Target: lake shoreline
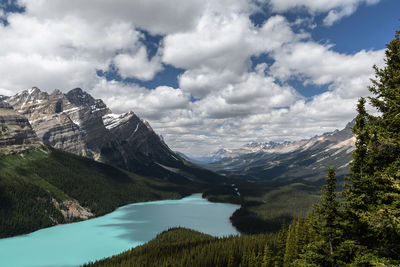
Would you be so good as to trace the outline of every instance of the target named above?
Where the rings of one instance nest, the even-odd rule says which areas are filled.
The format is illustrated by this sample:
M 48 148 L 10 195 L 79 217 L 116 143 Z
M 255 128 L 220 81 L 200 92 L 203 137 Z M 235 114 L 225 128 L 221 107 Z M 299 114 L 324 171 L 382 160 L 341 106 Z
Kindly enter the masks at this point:
M 179 198 L 174 199 L 172 198 L 167 199 L 151 200 L 146 201 L 134 202 L 122 205 L 109 212 L 96 216 L 96 215 L 92 217 L 85 219 L 78 219 L 75 221 L 68 222 L 64 223 L 59 223 L 51 226 L 40 228 L 28 233 L 21 234 L 0 238 L 0 240 L 1 240 L 23 236 L 31 234 L 41 230 L 47 229 L 59 226 L 67 225 L 86 221 L 103 217 L 108 215 L 114 212 L 123 207 L 135 204 L 141 203 L 145 203 L 161 201 L 170 200 L 179 200 L 197 193 L 193 193 L 193 194 L 186 195 Z
M 105 215 L 74 223 L 62 224 L 32 232 L 28 234 L 0 239 L 0 265 L 7 266 L 12 262 L 12 266 L 30 266 L 17 257 L 12 257 L 13 254 L 17 255 L 22 249 L 26 254 L 26 259 L 32 259 L 33 263 L 40 262 L 31 266 L 46 266 L 79 265 L 116 255 L 126 250 L 145 244 L 161 233 L 175 227 L 184 227 L 217 237 L 241 234 L 234 228 L 229 218 L 240 206 L 235 204 L 215 203 L 203 198 L 201 193 L 195 193 L 180 199 L 160 200 L 132 203 L 119 207 L 115 211 Z M 7 262 L 12 259 L 17 261 L 14 265 L 13 261 Z

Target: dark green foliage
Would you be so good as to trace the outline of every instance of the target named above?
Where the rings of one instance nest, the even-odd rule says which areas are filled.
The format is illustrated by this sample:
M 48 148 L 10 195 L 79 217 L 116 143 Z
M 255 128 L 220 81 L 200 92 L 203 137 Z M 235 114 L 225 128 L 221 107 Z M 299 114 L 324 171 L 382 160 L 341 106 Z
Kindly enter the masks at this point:
M 251 234 L 266 232 L 274 232 L 279 230 L 281 226 L 283 220 L 287 220 L 287 221 L 291 220 L 291 216 L 283 217 L 279 217 L 267 220 L 264 220 L 255 213 L 251 211 L 245 207 L 241 207 L 232 214 L 231 219 L 233 225 L 240 231 L 244 233 Z
M 311 216 L 304 219 L 297 217 L 288 228 L 284 225 L 277 233 L 235 236 L 218 238 L 203 234 L 192 230 L 180 228 L 171 229 L 159 235 L 154 239 L 148 243 L 116 256 L 87 265 L 85 266 L 158 266 L 199 266 L 203 267 L 212 266 L 246 266 L 250 267 L 297 266 L 292 264 L 298 259 L 299 255 L 307 244 L 314 240 L 316 235 L 311 225 Z
M 386 65 L 381 69 L 375 66 L 375 79 L 372 80 L 373 84 L 369 89 L 375 96 L 369 97 L 370 103 L 379 113 L 378 117 L 368 114 L 365 109 L 365 99 L 360 99 L 356 124 L 353 130 L 357 137 L 357 145 L 353 156 L 354 160 L 352 164 L 350 182 L 345 191 L 345 207 L 347 238 L 355 240 L 360 246 L 364 246 L 380 257 L 391 257 L 395 259 L 400 259 L 400 223 L 399 219 L 400 211 L 399 199 L 400 193 L 399 183 L 400 179 L 399 167 L 400 157 L 400 45 L 399 32 L 397 31 L 394 39 L 387 45 L 385 61 Z
M 112 166 L 104 164 L 88 159 L 65 153 L 58 150 L 52 150 L 50 157 L 51 164 L 46 160 L 35 161 L 30 168 L 33 172 L 64 192 L 69 196 L 79 201 L 81 205 L 88 207 L 97 215 L 104 214 L 113 210 L 117 207 L 132 202 L 139 202 L 149 200 L 154 200 L 162 198 L 159 191 L 151 189 L 152 185 L 162 185 L 163 183 L 141 177 L 116 168 Z M 178 197 L 180 196 L 171 192 L 171 197 Z M 174 191 L 178 191 L 177 187 Z M 62 172 L 56 170 L 63 170 Z
M 320 233 L 324 240 L 328 243 L 329 247 L 329 256 L 332 257 L 333 256 L 340 239 L 341 234 L 340 231 L 340 226 L 339 203 L 336 197 L 336 178 L 334 169 L 328 168 L 328 173 L 326 177 L 326 185 L 323 187 L 322 192 L 323 196 L 321 202 L 315 207 L 319 217 L 321 231 Z
M 318 241 L 312 242 L 308 245 L 296 263 L 302 266 L 400 266 L 400 134 L 400 47 L 399 32 L 397 32 L 394 40 L 387 45 L 385 67 L 381 69 L 375 67 L 376 77 L 370 90 L 375 96 L 369 97 L 371 105 L 377 109 L 379 116 L 369 115 L 365 108 L 366 101 L 362 97 L 359 101 L 357 108 L 358 113 L 353 131 L 356 136 L 356 149 L 353 154 L 353 161 L 351 165 L 351 176 L 346 179 L 350 182 L 345 185 L 344 196 L 342 203 L 343 209 L 339 209 L 338 204 L 335 200 L 334 184 L 335 180 L 331 170 L 327 177 L 327 184 L 323 192 L 324 196 L 322 203 L 316 209 L 320 219 L 315 225 L 319 236 Z
M 231 218 L 232 224 L 242 233 L 250 234 L 268 232 L 275 232 L 280 230 L 283 221 L 290 222 L 294 214 L 304 216 L 311 211 L 312 207 L 320 198 L 320 189 L 319 185 L 304 182 L 292 183 L 294 182 L 284 183 L 275 182 L 261 183 L 241 182 L 235 181 L 235 185 L 238 189 L 242 200 L 241 204 L 241 208 L 234 213 Z M 219 197 L 218 201 L 222 200 Z
M 279 253 L 275 253 L 285 247 L 279 247 L 278 234 L 267 234 L 236 236 L 222 238 L 218 238 L 207 235 L 191 230 L 179 228 L 177 229 L 172 229 L 159 235 L 149 243 L 108 259 L 87 265 L 91 266 L 194 266 L 202 267 L 213 266 L 274 266 L 273 262 L 279 262 Z
M 66 200 L 77 200 L 81 206 L 87 207 L 97 216 L 110 212 L 120 206 L 130 203 L 153 200 L 179 198 L 192 192 L 193 189 L 152 178 L 140 176 L 130 173 L 108 165 L 50 148 L 44 148 L 31 151 L 22 155 L 0 155 L 0 238 L 28 232 L 60 223 L 70 222 L 77 219 L 64 218 L 54 202 L 61 203 Z
M 16 180 L 11 184 L 4 183 L 4 181 L 0 181 L 0 237 L 4 237 L 14 235 L 30 232 L 37 229 L 54 225 L 55 222 L 62 223 L 64 222 L 64 218 L 58 209 L 56 209 L 52 202 L 52 194 L 35 185 Z
M 202 195 L 202 197 L 212 202 L 220 202 L 227 203 L 242 204 L 243 200 L 242 199 L 236 192 L 233 188 L 232 186 L 221 185 L 217 185 L 210 188 L 205 189 Z

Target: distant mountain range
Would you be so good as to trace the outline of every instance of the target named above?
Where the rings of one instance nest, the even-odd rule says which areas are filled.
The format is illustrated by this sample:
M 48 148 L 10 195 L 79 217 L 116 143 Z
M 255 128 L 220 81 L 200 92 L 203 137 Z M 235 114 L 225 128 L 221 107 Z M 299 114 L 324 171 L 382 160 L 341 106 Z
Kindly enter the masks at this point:
M 209 157 L 211 163 L 202 163 L 205 167 L 226 175 L 231 175 L 248 179 L 268 181 L 279 181 L 302 180 L 311 182 L 320 180 L 325 176 L 327 167 L 331 167 L 336 168 L 338 177 L 348 174 L 351 155 L 354 149 L 355 142 L 355 138 L 351 131 L 354 121 L 352 121 L 342 130 L 338 130 L 308 139 L 292 142 L 283 142 L 249 143 L 237 149 L 229 150 L 219 150 L 215 153 L 215 157 Z
M 202 165 L 218 161 L 224 158 L 225 157 L 229 156 L 229 154 L 233 151 L 223 148 L 220 149 L 214 152 L 209 153 L 209 155 L 201 157 L 191 157 L 181 152 L 175 152 L 187 160 L 192 162 L 198 164 Z

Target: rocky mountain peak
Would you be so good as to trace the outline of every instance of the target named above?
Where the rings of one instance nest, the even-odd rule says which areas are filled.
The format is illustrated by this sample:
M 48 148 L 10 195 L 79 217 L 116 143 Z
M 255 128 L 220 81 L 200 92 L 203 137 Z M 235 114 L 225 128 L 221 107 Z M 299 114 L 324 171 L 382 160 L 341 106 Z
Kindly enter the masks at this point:
M 354 127 L 355 123 L 355 119 L 353 119 L 353 120 L 346 124 L 345 129 L 344 127 L 344 131 L 349 132 L 347 133 L 352 133 L 352 128 Z
M 139 118 L 132 111 L 122 114 L 112 114 L 110 110 L 101 99 L 96 99 L 80 88 L 74 88 L 64 95 L 61 91 L 56 90 L 49 94 L 35 87 L 12 96 L 6 100 L 15 110 L 27 117 L 37 135 L 43 142 L 56 148 L 76 154 L 86 156 L 130 170 L 146 170 L 150 164 L 159 164 L 176 167 L 180 162 L 175 155 L 153 130 L 148 122 Z
M 49 95 L 50 100 L 51 99 L 59 99 L 64 97 L 63 93 L 60 90 L 56 89 Z
M 143 123 L 148 129 L 148 130 L 153 131 L 152 127 L 151 126 L 147 120 L 141 119 L 141 120 Z
M 244 148 L 251 149 L 255 151 L 259 150 L 263 150 L 270 149 L 276 147 L 276 146 L 281 144 L 282 143 L 278 143 L 271 141 L 267 142 L 252 142 L 247 144 L 242 147 Z
M 69 91 L 69 92 L 65 94 L 68 100 L 73 104 L 77 106 L 81 106 L 86 105 L 90 106 L 95 104 L 96 100 L 91 95 L 84 91 L 80 88 L 76 88 Z
M 99 113 L 100 117 L 105 115 L 111 113 L 111 111 L 105 104 L 101 99 L 97 99 L 93 98 L 90 94 L 80 88 L 76 88 L 71 90 L 67 93 L 65 95 L 69 102 L 78 107 L 88 107 L 92 113 Z
M 32 87 L 6 99 L 7 102 L 11 104 L 14 108 L 15 110 L 19 111 L 28 109 L 33 106 L 40 104 L 43 101 L 49 99 L 49 95 L 45 92 L 43 92 L 39 89 L 36 87 Z

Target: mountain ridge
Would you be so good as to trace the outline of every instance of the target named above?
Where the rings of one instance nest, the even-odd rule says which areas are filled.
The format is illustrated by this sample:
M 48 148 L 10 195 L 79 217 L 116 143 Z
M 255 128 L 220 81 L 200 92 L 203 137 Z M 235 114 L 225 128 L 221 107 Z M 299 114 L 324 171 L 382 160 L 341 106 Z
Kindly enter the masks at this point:
M 202 165 L 205 167 L 226 175 L 233 175 L 239 177 L 246 177 L 257 180 L 294 180 L 303 179 L 309 181 L 317 181 L 323 179 L 326 168 L 331 167 L 336 168 L 338 172 L 338 176 L 342 176 L 348 174 L 352 151 L 354 150 L 355 144 L 355 138 L 351 130 L 354 124 L 354 120 L 347 124 L 344 129 L 331 132 L 298 141 L 277 143 L 273 142 L 261 143 L 250 143 L 234 150 L 218 161 Z
M 164 165 L 176 166 L 182 163 L 175 155 L 153 130 L 148 123 L 140 119 L 131 111 L 121 115 L 112 114 L 111 110 L 106 106 L 102 100 L 93 98 L 90 94 L 77 87 L 64 94 L 56 89 L 52 93 L 42 92 L 37 86 L 10 97 L 4 97 L 4 101 L 8 103 L 19 113 L 27 117 L 38 136 L 44 143 L 56 148 L 78 155 L 89 157 L 99 161 L 111 164 L 132 171 L 139 171 L 156 161 Z M 113 124 L 109 124 L 109 119 L 113 115 Z

